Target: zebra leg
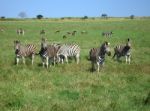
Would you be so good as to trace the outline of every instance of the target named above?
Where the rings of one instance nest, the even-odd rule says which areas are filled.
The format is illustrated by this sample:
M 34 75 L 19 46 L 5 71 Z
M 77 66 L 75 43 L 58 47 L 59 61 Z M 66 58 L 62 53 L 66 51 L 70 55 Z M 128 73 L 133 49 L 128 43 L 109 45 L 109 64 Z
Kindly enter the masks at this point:
M 99 72 L 99 62 L 97 62 L 97 72 Z
M 130 60 L 131 56 L 128 56 L 128 62 L 130 65 L 131 58 Z
M 32 59 L 31 57 L 32 61 L 32 66 L 34 62 L 34 54 L 32 54 Z
M 112 58 L 113 60 L 115 58 L 116 54 L 115 52 L 114 55 Z
M 19 60 L 18 56 L 17 58 L 16 56 L 16 64 L 18 67 Z
M 79 54 L 76 55 L 76 61 L 78 65 L 79 63 Z
M 53 60 L 54 64 L 55 67 L 56 62 L 55 64 L 56 58 L 54 56 Z
M 45 65 L 45 61 L 43 57 L 42 59 L 42 63 L 43 69 Z
M 69 57 L 65 56 L 66 63 L 68 64 L 68 58 Z
M 125 58 L 126 60 L 126 65 L 128 62 L 128 56 L 126 54 Z
M 117 55 L 117 61 L 120 62 L 121 62 L 120 59 L 121 56 L 118 54 Z
M 48 69 L 49 61 L 49 57 L 46 57 L 46 66 Z
M 22 57 L 23 63 L 24 65 L 25 63 L 25 57 Z

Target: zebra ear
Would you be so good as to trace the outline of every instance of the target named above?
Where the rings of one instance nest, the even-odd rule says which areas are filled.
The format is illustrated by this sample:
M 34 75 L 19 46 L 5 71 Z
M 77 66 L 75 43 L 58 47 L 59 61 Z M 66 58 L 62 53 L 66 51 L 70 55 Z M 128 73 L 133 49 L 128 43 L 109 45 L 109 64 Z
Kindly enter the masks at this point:
M 128 37 L 127 41 L 129 42 L 130 40 Z

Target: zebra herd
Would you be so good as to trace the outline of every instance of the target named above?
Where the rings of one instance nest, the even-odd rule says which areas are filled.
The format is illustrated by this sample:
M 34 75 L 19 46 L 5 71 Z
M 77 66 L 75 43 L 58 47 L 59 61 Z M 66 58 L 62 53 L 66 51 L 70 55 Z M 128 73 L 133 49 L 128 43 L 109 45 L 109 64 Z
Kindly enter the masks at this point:
M 76 63 L 79 64 L 80 54 L 80 49 L 79 45 L 75 44 L 57 44 L 59 43 L 48 44 L 47 40 L 44 38 L 42 38 L 41 41 L 41 48 L 39 52 L 37 54 L 36 51 L 36 46 L 32 44 L 22 45 L 20 41 L 14 41 L 14 46 L 15 52 L 16 58 L 15 56 L 17 66 L 21 57 L 25 65 L 25 57 L 31 57 L 32 62 L 32 66 L 33 64 L 35 55 L 40 55 L 42 62 L 44 68 L 46 66 L 47 68 L 53 64 L 55 66 L 56 63 L 60 63 L 64 64 L 64 59 L 68 65 L 68 57 L 73 57 L 76 59 Z M 106 41 L 99 47 L 97 48 L 91 48 L 89 52 L 89 55 L 92 67 L 92 71 L 93 71 L 97 70 L 99 73 L 100 66 L 103 66 L 105 61 L 105 57 L 106 55 L 111 56 L 110 43 Z M 128 39 L 125 45 L 117 45 L 114 49 L 114 56 L 111 58 L 115 59 L 120 60 L 120 57 L 125 56 L 126 60 L 127 61 L 125 62 L 130 64 L 131 50 L 131 46 L 130 39 Z M 95 68 L 95 65 L 97 65 L 97 68 Z
M 42 60 L 43 68 L 46 64 L 47 69 L 49 65 L 49 61 L 52 61 L 55 66 L 55 62 L 62 62 L 62 65 L 64 60 L 68 63 L 68 57 L 75 57 L 78 65 L 79 61 L 80 53 L 80 47 L 76 44 L 55 44 L 57 43 L 52 44 L 48 44 L 46 39 L 44 38 L 42 38 L 41 43 L 41 48 L 39 52 L 40 53 L 36 53 L 36 47 L 32 44 L 22 45 L 20 41 L 14 41 L 14 45 L 16 58 L 16 64 L 18 65 L 20 57 L 21 58 L 22 58 L 24 65 L 25 63 L 25 57 L 31 57 L 32 61 L 32 65 L 33 65 L 34 57 L 34 55 L 40 55 L 40 56 Z

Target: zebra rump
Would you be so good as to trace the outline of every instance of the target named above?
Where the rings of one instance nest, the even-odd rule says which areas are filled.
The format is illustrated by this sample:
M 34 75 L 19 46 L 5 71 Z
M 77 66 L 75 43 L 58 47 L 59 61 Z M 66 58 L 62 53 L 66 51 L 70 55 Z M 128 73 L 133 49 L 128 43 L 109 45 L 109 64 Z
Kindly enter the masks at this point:
M 60 48 L 57 53 L 57 56 L 62 58 L 63 56 L 68 64 L 68 57 L 75 57 L 76 59 L 77 65 L 79 63 L 80 49 L 80 47 L 76 44 L 63 44 Z M 63 64 L 63 59 L 61 59 L 61 60 Z

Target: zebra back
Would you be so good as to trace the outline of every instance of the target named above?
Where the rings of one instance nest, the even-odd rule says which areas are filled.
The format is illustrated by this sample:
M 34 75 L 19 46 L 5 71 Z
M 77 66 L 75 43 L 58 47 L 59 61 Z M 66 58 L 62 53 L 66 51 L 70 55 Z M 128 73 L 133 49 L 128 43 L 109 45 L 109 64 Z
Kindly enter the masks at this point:
M 57 53 L 59 55 L 73 56 L 77 56 L 75 55 L 80 54 L 80 47 L 76 44 L 63 44 L 60 48 Z

